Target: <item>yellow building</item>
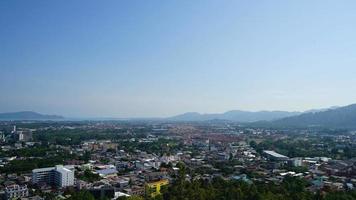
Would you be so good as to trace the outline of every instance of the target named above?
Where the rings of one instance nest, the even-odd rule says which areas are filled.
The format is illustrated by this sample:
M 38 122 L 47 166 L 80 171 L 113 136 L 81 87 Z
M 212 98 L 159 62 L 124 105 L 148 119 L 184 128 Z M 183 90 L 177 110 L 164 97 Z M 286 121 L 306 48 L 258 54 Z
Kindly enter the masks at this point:
M 169 183 L 170 182 L 166 179 L 163 179 L 158 181 L 147 183 L 146 186 L 146 196 L 154 197 L 160 194 L 161 194 L 161 190 L 162 186 L 168 185 Z

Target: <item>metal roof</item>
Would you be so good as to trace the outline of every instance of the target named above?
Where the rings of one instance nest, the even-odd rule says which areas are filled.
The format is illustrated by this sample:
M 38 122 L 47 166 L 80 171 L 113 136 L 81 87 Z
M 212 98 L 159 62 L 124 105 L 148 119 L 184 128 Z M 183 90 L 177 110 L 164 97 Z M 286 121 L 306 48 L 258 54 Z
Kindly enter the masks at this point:
M 281 158 L 288 158 L 288 157 L 278 153 L 274 151 L 265 150 L 264 153 L 268 154 L 274 157 Z

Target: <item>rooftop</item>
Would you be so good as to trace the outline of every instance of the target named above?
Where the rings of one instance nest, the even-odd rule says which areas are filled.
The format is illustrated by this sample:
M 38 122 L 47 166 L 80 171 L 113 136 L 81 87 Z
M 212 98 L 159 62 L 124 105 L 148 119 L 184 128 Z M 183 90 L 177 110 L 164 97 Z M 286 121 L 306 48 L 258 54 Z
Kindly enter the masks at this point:
M 278 153 L 274 151 L 265 150 L 264 153 L 268 154 L 274 157 L 281 158 L 288 158 L 288 157 Z

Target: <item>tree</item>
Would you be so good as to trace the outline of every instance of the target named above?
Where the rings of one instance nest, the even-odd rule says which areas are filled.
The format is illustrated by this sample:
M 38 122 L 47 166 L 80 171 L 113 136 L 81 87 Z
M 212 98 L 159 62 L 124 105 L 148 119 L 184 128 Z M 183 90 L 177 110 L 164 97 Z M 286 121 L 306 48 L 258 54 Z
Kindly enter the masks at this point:
M 73 194 L 68 200 L 95 200 L 94 196 L 89 192 L 85 190 L 78 192 Z
M 249 144 L 252 148 L 256 149 L 257 145 L 256 141 L 252 140 Z
M 134 196 L 126 197 L 120 197 L 116 199 L 118 200 L 144 200 L 144 198 L 139 196 L 133 195 Z

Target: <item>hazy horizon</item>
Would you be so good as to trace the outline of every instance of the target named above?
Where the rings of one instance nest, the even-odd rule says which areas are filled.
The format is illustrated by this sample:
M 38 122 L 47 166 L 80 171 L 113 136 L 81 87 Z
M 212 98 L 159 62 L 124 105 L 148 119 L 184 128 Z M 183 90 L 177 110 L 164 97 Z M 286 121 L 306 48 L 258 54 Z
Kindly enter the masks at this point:
M 340 107 L 352 105 L 353 104 L 347 104 L 349 105 L 336 106 L 332 106 L 320 108 L 313 108 L 305 110 L 265 110 L 267 109 L 261 110 L 250 110 L 236 109 L 232 109 L 221 112 L 214 112 L 216 113 L 208 112 L 204 112 L 188 111 L 177 113 L 171 115 L 151 116 L 114 116 L 116 115 L 110 116 L 70 116 L 60 115 L 56 113 L 44 113 L 33 110 L 21 110 L 5 112 L 0 112 L 0 114 L 3 113 L 8 113 L 27 112 L 33 112 L 46 115 L 58 115 L 65 118 L 70 119 L 93 119 L 98 118 L 96 119 L 104 118 L 102 119 L 109 118 L 120 118 L 124 119 L 145 118 L 167 118 L 189 113 L 210 114 L 221 114 L 232 111 L 254 112 L 280 112 L 278 111 L 285 112 L 289 112 L 294 113 L 292 112 L 300 113 L 307 112 L 315 110 L 321 110 L 338 108 Z
M 24 111 L 28 110 L 46 114 L 56 114 L 70 117 L 166 117 L 189 112 L 212 113 L 221 113 L 231 110 L 259 111 L 264 110 L 301 111 L 347 105 L 356 103 L 356 66 L 356 29 L 354 25 L 356 18 L 356 1 L 337 1 L 320 0 L 312 1 L 240 1 L 104 1 L 29 1 L 13 0 L 0 2 L 0 75 L 0 112 Z

